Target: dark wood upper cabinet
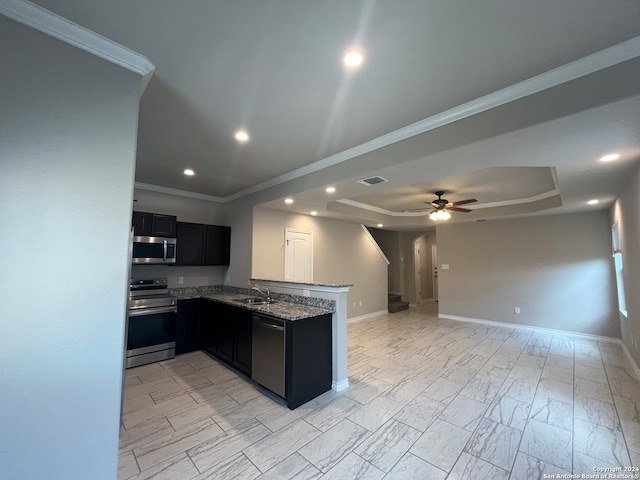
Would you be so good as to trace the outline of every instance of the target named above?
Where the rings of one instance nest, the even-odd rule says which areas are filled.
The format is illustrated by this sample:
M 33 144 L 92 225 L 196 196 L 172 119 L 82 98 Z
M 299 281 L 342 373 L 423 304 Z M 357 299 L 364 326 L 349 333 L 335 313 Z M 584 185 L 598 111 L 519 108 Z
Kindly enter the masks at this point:
M 134 232 L 134 236 L 150 236 L 175 238 L 177 231 L 176 232 L 177 217 L 169 215 L 149 213 L 145 212 L 134 211 L 132 217 L 132 225 Z
M 153 214 L 152 227 L 152 236 L 165 237 L 176 238 L 177 230 L 177 217 L 168 215 L 157 214 Z
M 153 214 L 149 213 L 141 212 L 134 211 L 132 217 L 132 225 L 134 232 L 134 236 L 151 236 L 151 230 L 152 224 Z
M 177 222 L 176 265 L 202 265 L 204 262 L 204 249 L 205 225 L 192 223 L 181 222 Z
M 178 222 L 177 227 L 177 250 L 176 265 L 214 265 L 225 266 L 230 264 L 230 227 L 198 224 L 182 222 Z
M 230 261 L 230 227 L 224 226 L 219 226 L 207 225 L 206 228 L 205 251 L 205 265 L 229 265 Z

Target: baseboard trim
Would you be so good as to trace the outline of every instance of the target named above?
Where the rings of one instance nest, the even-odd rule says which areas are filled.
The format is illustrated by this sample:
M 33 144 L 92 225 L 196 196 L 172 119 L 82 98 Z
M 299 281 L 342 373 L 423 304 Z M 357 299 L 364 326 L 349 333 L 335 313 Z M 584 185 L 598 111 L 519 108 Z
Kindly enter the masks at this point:
M 384 315 L 388 313 L 388 310 L 380 310 L 378 311 L 369 313 L 354 317 L 348 318 L 347 321 L 348 324 L 358 322 L 372 318 L 378 317 Z
M 640 369 L 631 355 L 624 342 L 619 342 L 621 343 L 623 350 L 626 356 L 630 362 L 633 368 L 637 378 L 640 382 Z
M 332 381 L 332 390 L 339 392 L 346 390 L 349 388 L 349 383 L 348 379 L 345 379 L 338 382 L 334 381 Z
M 620 338 L 581 333 L 563 330 L 517 324 L 467 317 L 444 314 L 439 314 L 438 318 L 464 322 L 482 324 L 492 326 L 538 331 L 548 333 L 554 333 L 572 336 L 572 337 L 605 342 L 623 344 Z

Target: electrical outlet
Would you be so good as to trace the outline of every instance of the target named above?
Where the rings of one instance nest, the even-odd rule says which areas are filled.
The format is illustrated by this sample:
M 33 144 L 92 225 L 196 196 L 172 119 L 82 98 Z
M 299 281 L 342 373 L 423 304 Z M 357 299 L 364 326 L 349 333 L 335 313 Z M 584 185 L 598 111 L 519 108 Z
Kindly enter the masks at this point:
M 515 314 L 519 314 L 521 313 L 520 308 L 521 307 L 514 307 L 514 312 Z
M 184 282 L 184 277 L 180 276 L 179 278 L 178 276 L 178 284 L 183 284 Z
M 359 305 L 361 308 L 362 304 L 362 300 L 359 301 Z

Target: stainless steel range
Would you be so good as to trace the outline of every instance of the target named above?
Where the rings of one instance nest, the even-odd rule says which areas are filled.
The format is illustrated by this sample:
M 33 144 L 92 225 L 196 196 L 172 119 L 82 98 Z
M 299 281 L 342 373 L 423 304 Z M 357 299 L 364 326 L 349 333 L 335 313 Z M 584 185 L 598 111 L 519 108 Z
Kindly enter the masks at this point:
M 130 286 L 127 337 L 126 368 L 130 368 L 175 357 L 177 299 L 168 293 L 167 278 L 155 278 L 153 279 L 131 279 Z

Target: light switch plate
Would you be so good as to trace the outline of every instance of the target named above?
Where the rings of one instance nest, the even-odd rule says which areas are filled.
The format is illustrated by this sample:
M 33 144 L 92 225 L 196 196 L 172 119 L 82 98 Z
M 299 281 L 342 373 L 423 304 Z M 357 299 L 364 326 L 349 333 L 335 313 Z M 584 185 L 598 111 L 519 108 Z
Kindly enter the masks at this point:
M 449 264 L 442 264 L 442 269 L 444 270 L 448 270 L 449 268 Z

